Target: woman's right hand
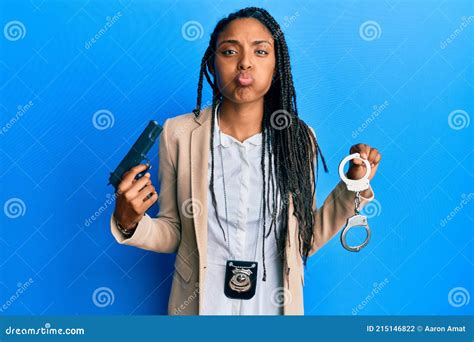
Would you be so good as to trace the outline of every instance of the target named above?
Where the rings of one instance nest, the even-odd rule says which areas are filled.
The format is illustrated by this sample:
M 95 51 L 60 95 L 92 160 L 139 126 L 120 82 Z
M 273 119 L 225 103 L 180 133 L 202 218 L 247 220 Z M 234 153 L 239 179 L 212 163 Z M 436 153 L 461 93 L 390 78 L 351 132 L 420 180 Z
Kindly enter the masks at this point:
M 116 202 L 114 214 L 116 220 L 126 229 L 134 229 L 142 218 L 144 214 L 157 200 L 158 196 L 152 183 L 148 172 L 138 180 L 135 180 L 136 175 L 146 170 L 148 166 L 145 164 L 139 164 L 126 172 L 118 186 L 116 194 Z

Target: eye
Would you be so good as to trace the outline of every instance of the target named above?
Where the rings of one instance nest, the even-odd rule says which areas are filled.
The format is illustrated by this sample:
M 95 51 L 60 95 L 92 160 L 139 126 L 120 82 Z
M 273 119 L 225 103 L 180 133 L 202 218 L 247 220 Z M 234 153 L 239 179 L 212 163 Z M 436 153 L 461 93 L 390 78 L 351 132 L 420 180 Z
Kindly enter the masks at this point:
M 263 50 L 257 50 L 257 52 L 256 50 L 257 54 L 262 55 L 268 55 L 269 53 L 267 51 Z
M 227 49 L 229 50 L 223 50 L 222 53 L 224 55 L 231 55 L 236 53 L 236 51 L 234 50 Z

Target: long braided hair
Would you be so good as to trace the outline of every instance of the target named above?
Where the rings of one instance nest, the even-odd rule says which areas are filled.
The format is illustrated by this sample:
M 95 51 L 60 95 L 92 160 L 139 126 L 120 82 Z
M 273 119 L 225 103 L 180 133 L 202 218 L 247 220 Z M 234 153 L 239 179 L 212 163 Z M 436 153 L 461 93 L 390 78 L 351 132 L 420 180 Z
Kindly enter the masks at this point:
M 299 227 L 298 236 L 301 255 L 305 266 L 313 241 L 313 227 L 315 218 L 312 209 L 312 205 L 317 180 L 318 160 L 318 152 L 321 157 L 326 173 L 327 167 L 316 139 L 307 126 L 298 116 L 295 91 L 290 64 L 290 59 L 288 49 L 284 35 L 279 25 L 273 17 L 264 9 L 255 7 L 248 7 L 230 14 L 219 21 L 211 35 L 209 44 L 202 58 L 198 84 L 196 108 L 192 111 L 197 118 L 201 111 L 203 81 L 204 76 L 213 90 L 212 113 L 216 110 L 216 106 L 222 101 L 222 96 L 215 82 L 210 75 L 211 67 L 214 63 L 218 35 L 231 21 L 241 18 L 254 18 L 260 21 L 270 32 L 274 40 L 276 65 L 276 72 L 269 90 L 264 96 L 264 112 L 262 122 L 262 149 L 261 164 L 263 179 L 263 208 L 269 208 L 270 187 L 272 188 L 273 204 L 270 227 L 266 233 L 266 210 L 263 211 L 263 246 L 262 250 L 264 271 L 262 280 L 266 281 L 265 252 L 265 240 L 273 230 L 276 239 L 279 256 L 285 258 L 285 246 L 287 237 L 289 196 L 292 196 L 294 211 Z M 212 114 L 211 124 L 210 145 L 212 160 L 212 168 L 209 186 L 217 220 L 225 238 L 225 233 L 217 213 L 217 205 L 214 189 L 214 153 L 213 144 L 215 119 Z M 270 158 L 268 173 L 271 177 L 267 185 L 266 177 L 265 161 L 267 150 Z M 277 211 L 281 214 L 280 227 L 276 227 Z M 314 160 L 316 159 L 316 177 L 313 184 L 313 176 L 315 172 Z M 282 201 L 276 201 L 279 192 Z M 313 151 L 312 145 L 316 147 Z

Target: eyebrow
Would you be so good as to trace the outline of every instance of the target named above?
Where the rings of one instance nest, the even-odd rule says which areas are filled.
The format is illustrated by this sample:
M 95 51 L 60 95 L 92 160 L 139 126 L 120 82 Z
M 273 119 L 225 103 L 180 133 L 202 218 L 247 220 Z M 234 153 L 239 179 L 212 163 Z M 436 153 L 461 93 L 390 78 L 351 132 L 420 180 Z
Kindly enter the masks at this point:
M 218 44 L 218 47 L 225 43 L 239 44 L 241 43 L 237 40 L 233 39 L 228 39 L 223 41 Z M 258 45 L 262 43 L 266 43 L 270 45 L 272 45 L 269 41 L 265 40 L 256 40 L 252 42 L 252 45 Z

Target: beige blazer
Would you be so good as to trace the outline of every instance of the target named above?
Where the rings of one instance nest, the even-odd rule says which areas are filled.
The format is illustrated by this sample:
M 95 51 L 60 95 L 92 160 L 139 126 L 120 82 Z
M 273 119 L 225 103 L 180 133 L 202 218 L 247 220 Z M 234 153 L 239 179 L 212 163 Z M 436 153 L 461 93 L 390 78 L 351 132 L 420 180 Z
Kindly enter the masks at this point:
M 168 315 L 200 315 L 200 303 L 204 295 L 213 295 L 203 293 L 203 286 L 206 275 L 207 246 L 208 162 L 211 116 L 211 107 L 202 110 L 198 119 L 191 113 L 168 119 L 164 123 L 159 145 L 159 165 L 158 174 L 161 187 L 159 195 L 159 214 L 155 219 L 146 214 L 140 222 L 133 236 L 126 240 L 118 230 L 111 215 L 110 224 L 112 233 L 118 243 L 161 253 L 177 253 L 168 308 Z M 328 196 L 321 207 L 317 210 L 315 199 L 312 206 L 316 214 L 314 229 L 314 243 L 310 256 L 315 253 L 343 227 L 347 218 L 353 215 L 354 205 L 354 194 L 346 189 L 345 185 L 341 180 Z M 283 264 L 283 273 L 284 315 L 304 315 L 303 295 L 304 273 L 302 259 L 299 255 L 297 221 L 293 213 L 292 199 L 290 195 L 288 233 L 286 252 L 287 257 Z M 373 199 L 373 192 L 370 198 L 362 198 L 361 208 L 369 201 Z

